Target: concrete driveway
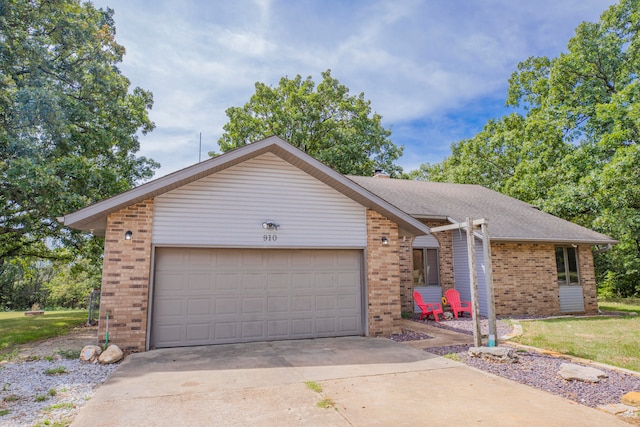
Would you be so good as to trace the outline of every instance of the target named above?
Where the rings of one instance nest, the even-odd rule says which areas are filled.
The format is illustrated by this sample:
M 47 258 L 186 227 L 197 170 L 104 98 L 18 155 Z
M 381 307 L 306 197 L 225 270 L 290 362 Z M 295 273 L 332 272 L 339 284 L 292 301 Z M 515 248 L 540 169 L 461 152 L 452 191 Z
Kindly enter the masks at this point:
M 433 355 L 405 344 L 381 338 L 346 337 L 342 338 L 254 343 L 157 350 L 129 356 L 82 410 L 72 426 L 402 426 L 443 426 L 481 424 L 493 426 L 629 426 L 614 416 L 526 386 L 471 368 L 463 364 Z M 316 404 L 322 401 L 333 403 L 334 407 L 322 408 Z M 307 383 L 314 381 L 323 390 L 316 392 Z

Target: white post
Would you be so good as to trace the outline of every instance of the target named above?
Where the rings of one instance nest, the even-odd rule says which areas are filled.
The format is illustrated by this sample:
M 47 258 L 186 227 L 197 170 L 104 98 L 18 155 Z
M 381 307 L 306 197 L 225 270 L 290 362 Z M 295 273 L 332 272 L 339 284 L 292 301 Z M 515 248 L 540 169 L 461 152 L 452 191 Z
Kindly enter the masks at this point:
M 488 324 L 489 328 L 488 343 L 488 347 L 498 346 L 497 335 L 497 329 L 495 307 L 493 281 L 491 250 L 491 245 L 488 227 L 488 222 L 481 225 L 483 244 L 483 251 L 485 263 L 485 276 L 487 297 L 488 313 Z
M 473 219 L 469 217 L 466 220 L 468 259 L 468 264 L 469 268 L 472 311 L 474 345 L 479 348 L 482 344 L 479 315 L 478 298 L 478 287 L 476 266 L 475 243 L 475 239 L 473 229 Z

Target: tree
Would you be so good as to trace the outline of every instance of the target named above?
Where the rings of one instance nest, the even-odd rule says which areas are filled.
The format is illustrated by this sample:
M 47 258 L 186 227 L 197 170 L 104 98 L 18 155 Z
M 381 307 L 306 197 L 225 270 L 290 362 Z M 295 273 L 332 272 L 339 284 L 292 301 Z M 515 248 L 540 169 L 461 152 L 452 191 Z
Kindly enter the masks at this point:
M 256 92 L 244 107 L 231 107 L 226 110 L 229 121 L 224 127 L 224 133 L 218 142 L 223 153 L 230 150 L 273 135 L 280 137 L 343 174 L 370 175 L 377 169 L 381 169 L 392 175 L 400 172 L 401 168 L 393 163 L 402 153 L 402 148 L 395 145 L 389 139 L 391 132 L 381 125 L 381 116 L 371 112 L 370 101 L 365 100 L 363 92 L 356 96 L 350 96 L 348 88 L 331 77 L 331 71 L 322 72 L 323 81 L 316 87 L 310 76 L 305 79 L 298 75 L 293 79 L 281 78 L 278 86 L 274 88 L 259 82 L 255 84 Z
M 153 102 L 151 93 L 139 88 L 130 89 L 130 82 L 117 68 L 126 50 L 115 42 L 115 29 L 112 10 L 98 10 L 90 3 L 82 3 L 78 0 L 0 0 L 0 271 L 6 260 L 16 257 L 58 258 L 64 255 L 59 249 L 64 246 L 81 251 L 89 247 L 94 258 L 99 256 L 91 237 L 62 227 L 55 218 L 130 188 L 141 180 L 151 177 L 158 163 L 135 155 L 139 149 L 138 132 L 147 133 L 154 127 L 147 114 Z
M 489 187 L 534 204 L 551 213 L 608 234 L 620 241 L 613 249 L 596 257 L 596 271 L 601 292 L 621 296 L 640 295 L 640 122 L 640 0 L 622 0 L 604 12 L 597 23 L 583 23 L 579 25 L 565 52 L 555 58 L 530 58 L 520 63 L 510 79 L 507 105 L 521 109 L 525 114 L 514 113 L 499 120 L 491 120 L 478 135 L 453 145 L 452 155 L 439 165 L 426 165 L 409 176 L 443 181 L 462 182 L 470 179 Z

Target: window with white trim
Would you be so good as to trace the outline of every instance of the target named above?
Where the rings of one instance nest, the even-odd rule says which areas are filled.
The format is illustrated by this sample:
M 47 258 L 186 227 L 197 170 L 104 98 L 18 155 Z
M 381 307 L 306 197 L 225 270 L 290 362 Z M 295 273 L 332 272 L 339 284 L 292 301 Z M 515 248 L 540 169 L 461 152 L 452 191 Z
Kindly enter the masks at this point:
M 557 269 L 557 279 L 560 286 L 580 285 L 578 266 L 578 259 L 577 248 L 572 246 L 562 247 L 557 246 L 555 250 Z
M 430 286 L 440 286 L 439 279 L 439 254 L 437 248 L 413 248 L 413 287 Z

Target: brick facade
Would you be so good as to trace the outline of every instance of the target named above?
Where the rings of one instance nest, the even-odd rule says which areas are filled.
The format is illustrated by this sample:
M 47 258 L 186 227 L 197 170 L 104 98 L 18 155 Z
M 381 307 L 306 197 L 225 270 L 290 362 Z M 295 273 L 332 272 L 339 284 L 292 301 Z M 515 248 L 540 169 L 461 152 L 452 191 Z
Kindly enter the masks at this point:
M 580 283 L 583 289 L 584 306 L 586 314 L 598 314 L 597 291 L 592 250 L 589 245 L 580 245 L 578 248 L 578 266 L 580 277 Z
M 412 255 L 414 236 L 402 236 L 399 241 L 399 257 L 400 279 L 400 294 L 401 308 L 402 312 L 413 313 L 413 259 Z
M 521 243 L 510 243 L 492 242 L 493 279 L 496 315 L 500 316 L 521 315 L 553 315 L 560 313 L 559 294 L 556 269 L 554 244 Z
M 146 344 L 148 302 L 151 260 L 151 246 L 153 211 L 153 200 L 149 199 L 108 215 L 105 242 L 103 275 L 101 293 L 100 315 L 98 337 L 101 344 L 106 341 L 106 314 L 109 314 L 108 330 L 109 334 L 109 342 L 114 342 L 125 351 L 144 351 Z M 125 240 L 124 236 L 127 231 L 132 231 L 132 240 Z
M 367 248 L 366 252 L 368 295 L 368 317 L 369 337 L 386 336 L 400 331 L 401 310 L 400 297 L 400 239 L 398 225 L 374 211 L 367 209 Z M 385 236 L 388 240 L 388 244 L 384 245 L 380 239 Z

